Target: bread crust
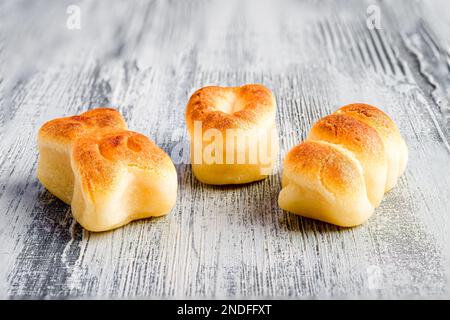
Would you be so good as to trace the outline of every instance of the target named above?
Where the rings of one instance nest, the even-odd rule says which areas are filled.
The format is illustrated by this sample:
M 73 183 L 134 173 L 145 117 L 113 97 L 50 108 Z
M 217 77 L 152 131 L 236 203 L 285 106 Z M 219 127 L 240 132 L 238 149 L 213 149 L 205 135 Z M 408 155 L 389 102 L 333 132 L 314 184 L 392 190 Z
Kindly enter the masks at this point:
M 343 114 L 333 114 L 320 119 L 312 128 L 309 135 L 309 139 L 316 140 L 322 140 L 341 145 L 364 158 L 384 161 L 384 147 L 381 139 L 375 129 L 364 123 L 350 116 Z
M 71 159 L 72 163 L 72 167 L 78 174 L 82 182 L 82 186 L 94 201 L 96 195 L 110 192 L 111 188 L 114 187 L 115 180 L 117 176 L 123 168 L 131 167 L 160 176 L 165 176 L 169 172 L 173 172 L 174 168 L 173 164 L 169 156 L 152 141 L 146 136 L 136 132 L 125 130 L 104 130 L 100 132 L 94 132 L 87 134 L 76 140 L 73 146 Z
M 335 196 L 339 196 L 348 192 L 352 192 L 361 187 L 361 170 L 354 160 L 349 158 L 337 149 L 327 144 L 316 141 L 306 141 L 291 149 L 285 158 L 284 163 L 286 177 L 290 180 L 300 184 L 299 177 L 303 179 L 319 180 L 323 187 Z
M 387 114 L 375 107 L 367 104 L 355 103 L 343 107 L 336 111 L 336 114 L 344 114 L 352 117 L 370 126 L 376 130 L 383 143 L 388 163 L 388 169 L 386 186 L 385 191 L 388 191 L 394 187 L 399 176 L 403 174 L 406 168 L 408 157 L 408 150 L 405 141 L 404 141 L 398 128 L 392 119 Z
M 336 114 L 345 114 L 353 117 L 362 122 L 367 124 L 376 130 L 388 134 L 392 134 L 401 135 L 397 127 L 391 118 L 385 113 L 381 110 L 371 105 L 360 103 L 354 103 L 342 107 L 336 111 Z
M 276 101 L 271 91 L 267 88 L 261 85 L 255 84 L 250 84 L 239 87 L 228 87 L 210 86 L 204 87 L 196 91 L 191 97 L 188 102 L 185 115 L 188 129 L 190 133 L 192 133 L 194 121 L 201 121 L 204 129 L 214 128 L 223 131 L 227 129 L 250 129 L 272 123 L 275 117 L 276 107 Z M 217 106 L 223 104 L 228 104 L 232 105 L 228 113 Z
M 127 129 L 127 125 L 124 118 L 122 116 L 117 110 L 110 108 L 97 108 L 85 112 L 79 115 L 54 119 L 45 123 L 40 129 L 38 135 L 39 138 L 50 142 L 54 142 L 68 144 L 72 143 L 75 139 L 91 131 L 95 130 L 115 128 L 120 129 Z
M 319 120 L 312 128 L 308 137 L 309 140 L 324 141 L 341 147 L 351 152 L 359 161 L 363 169 L 369 198 L 372 203 L 377 206 L 381 203 L 385 190 L 387 174 L 387 160 L 383 142 L 376 130 L 370 126 L 348 115 L 335 113 Z

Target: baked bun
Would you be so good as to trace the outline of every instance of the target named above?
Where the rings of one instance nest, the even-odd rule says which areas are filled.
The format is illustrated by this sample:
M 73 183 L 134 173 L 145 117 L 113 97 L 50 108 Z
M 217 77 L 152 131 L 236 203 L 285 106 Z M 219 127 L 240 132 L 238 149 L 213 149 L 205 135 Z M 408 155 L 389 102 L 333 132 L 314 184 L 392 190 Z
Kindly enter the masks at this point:
M 394 187 L 397 182 L 399 176 L 403 174 L 406 168 L 408 157 L 408 152 L 406 144 L 403 139 L 398 128 L 390 117 L 377 108 L 366 104 L 350 104 L 339 109 L 336 113 L 339 114 L 347 114 L 371 127 L 376 130 L 383 143 L 388 163 L 388 170 L 385 191 L 388 191 Z
M 160 216 L 169 212 L 175 206 L 177 190 L 177 174 L 174 166 L 169 156 L 144 135 L 130 131 L 122 130 L 115 130 L 111 131 L 95 132 L 84 135 L 75 141 L 73 147 L 71 155 L 71 163 L 75 179 L 74 195 L 72 201 L 72 212 L 77 221 L 86 229 L 92 231 L 104 231 L 119 227 L 133 220 L 154 216 Z
M 407 146 L 394 122 L 382 111 L 372 106 L 364 104 L 351 104 L 340 109 L 336 112 L 319 120 L 312 128 L 306 141 L 293 148 L 285 158 L 281 192 L 279 196 L 279 204 L 282 209 L 304 216 L 347 227 L 359 225 L 366 221 L 380 204 L 385 192 L 391 189 L 405 170 L 408 155 Z
M 205 183 L 218 185 L 229 184 L 241 184 L 264 179 L 272 172 L 278 152 L 278 137 L 275 123 L 276 107 L 276 101 L 271 91 L 262 85 L 250 84 L 239 87 L 224 87 L 212 86 L 201 88 L 192 95 L 187 105 L 186 112 L 186 122 L 191 141 L 191 155 L 192 169 L 198 180 Z
M 40 155 L 38 163 L 37 176 L 41 183 L 53 194 L 67 204 L 71 203 L 74 185 L 74 180 L 70 162 L 70 152 L 74 141 L 81 136 L 90 132 L 106 129 L 126 129 L 127 125 L 120 113 L 113 109 L 107 108 L 99 108 L 88 111 L 76 116 L 55 119 L 46 123 L 40 128 L 37 141 Z

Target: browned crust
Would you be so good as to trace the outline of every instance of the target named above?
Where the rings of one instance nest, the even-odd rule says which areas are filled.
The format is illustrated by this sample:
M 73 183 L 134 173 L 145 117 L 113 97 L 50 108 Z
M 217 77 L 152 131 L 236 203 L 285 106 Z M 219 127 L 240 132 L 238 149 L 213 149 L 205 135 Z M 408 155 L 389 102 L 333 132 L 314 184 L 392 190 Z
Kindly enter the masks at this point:
M 393 134 L 399 136 L 400 134 L 398 128 L 392 119 L 385 113 L 379 109 L 373 106 L 367 104 L 359 103 L 353 103 L 345 106 L 336 111 L 336 114 L 344 114 L 353 117 L 358 120 L 363 122 L 377 130 L 381 134 L 387 137 Z
M 319 120 L 313 127 L 310 132 L 310 137 L 314 140 L 322 140 L 331 143 L 341 145 L 347 149 L 366 159 L 375 160 L 384 160 L 384 145 L 377 131 L 367 124 L 348 115 L 335 113 Z
M 284 160 L 284 167 L 288 176 L 308 181 L 314 181 L 320 178 L 322 186 L 334 194 L 344 194 L 360 187 L 361 175 L 357 166 L 354 162 L 338 150 L 329 145 L 314 141 L 306 141 L 291 149 Z
M 92 132 L 81 137 L 74 142 L 72 153 L 72 166 L 80 176 L 83 188 L 88 191 L 92 198 L 98 192 L 105 192 L 111 189 L 118 174 L 123 168 L 132 167 L 159 175 L 164 175 L 170 170 L 174 170 L 173 165 L 168 155 L 146 136 L 132 131 L 122 130 L 104 130 L 100 132 Z
M 250 129 L 256 127 L 268 119 L 273 122 L 275 119 L 276 101 L 271 91 L 267 88 L 261 85 L 255 84 L 249 84 L 239 87 L 226 87 L 212 86 L 204 87 L 196 91 L 191 97 L 187 105 L 186 112 L 186 119 L 188 130 L 192 133 L 194 121 L 201 121 L 204 129 L 214 128 L 222 131 L 228 129 Z M 246 105 L 243 109 L 231 114 L 223 112 L 217 109 L 216 100 L 217 99 L 230 92 L 234 93 L 239 100 Z
M 127 129 L 127 125 L 124 119 L 120 113 L 114 109 L 110 108 L 98 108 L 96 109 L 90 110 L 79 115 L 55 119 L 47 122 L 41 127 L 38 134 L 40 138 L 48 139 L 56 142 L 67 143 L 72 143 L 77 138 L 91 131 L 95 130 L 112 128 L 121 129 Z

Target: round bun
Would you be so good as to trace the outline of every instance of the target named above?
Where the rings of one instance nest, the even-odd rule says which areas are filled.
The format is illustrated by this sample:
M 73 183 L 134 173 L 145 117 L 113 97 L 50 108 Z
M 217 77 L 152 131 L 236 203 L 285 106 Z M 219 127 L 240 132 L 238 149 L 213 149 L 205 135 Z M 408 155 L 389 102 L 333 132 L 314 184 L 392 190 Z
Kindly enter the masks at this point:
M 263 179 L 272 172 L 278 152 L 278 140 L 275 122 L 276 108 L 276 101 L 271 91 L 262 85 L 251 84 L 238 87 L 226 87 L 210 86 L 199 89 L 191 96 L 186 109 L 186 123 L 191 140 L 191 154 L 192 168 L 195 175 L 200 181 L 211 184 L 237 184 L 250 182 Z
M 358 225 L 367 220 L 375 209 L 368 199 L 366 191 L 366 187 L 361 167 L 355 159 L 342 152 L 340 148 L 326 142 L 312 141 L 305 141 L 291 150 L 287 155 L 284 161 L 284 169 L 282 183 L 282 189 L 279 196 L 279 206 L 285 210 L 300 214 L 306 217 L 312 218 L 347 227 Z
M 347 227 L 361 224 L 368 219 L 382 200 L 385 192 L 393 187 L 405 169 L 408 155 L 406 144 L 394 122 L 384 113 L 375 107 L 364 104 L 351 104 L 340 109 L 336 112 L 319 120 L 312 128 L 306 141 L 295 147 L 288 153 L 284 161 L 283 186 L 279 196 L 280 207 L 293 213 Z
M 385 191 L 388 191 L 394 187 L 398 179 L 405 171 L 408 158 L 408 152 L 406 144 L 397 126 L 387 114 L 373 106 L 365 104 L 350 104 L 339 109 L 336 113 L 339 114 L 346 114 L 368 125 L 376 130 L 383 143 L 388 163 L 388 167 Z
M 387 165 L 383 144 L 376 130 L 364 123 L 344 114 L 333 114 L 320 119 L 312 128 L 308 137 L 309 140 L 322 141 L 339 146 L 343 146 L 358 160 L 364 171 L 364 176 L 369 198 L 374 206 L 378 206 L 381 202 L 385 192 Z
M 170 211 L 176 202 L 177 186 L 177 176 L 175 168 L 169 156 L 144 135 L 135 132 L 123 130 L 116 130 L 87 134 L 74 141 L 71 157 L 71 164 L 74 172 L 75 180 L 74 194 L 72 202 L 72 212 L 77 221 L 85 228 L 92 231 L 103 231 L 119 227 L 133 220 L 154 216 L 164 215 Z

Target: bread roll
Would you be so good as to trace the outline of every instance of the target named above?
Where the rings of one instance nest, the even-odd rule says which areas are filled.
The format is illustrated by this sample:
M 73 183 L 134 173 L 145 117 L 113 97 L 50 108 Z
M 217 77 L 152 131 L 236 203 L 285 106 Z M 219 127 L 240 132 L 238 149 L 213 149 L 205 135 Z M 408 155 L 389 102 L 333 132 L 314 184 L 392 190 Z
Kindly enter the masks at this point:
M 53 194 L 67 204 L 71 204 L 74 186 L 74 178 L 70 163 L 70 152 L 74 141 L 81 136 L 89 132 L 112 128 L 121 129 L 126 129 L 127 125 L 120 113 L 113 109 L 107 108 L 99 108 L 88 111 L 76 116 L 55 119 L 46 123 L 39 129 L 37 142 L 40 156 L 38 161 L 37 176 L 41 183 Z
M 374 206 L 378 206 L 381 202 L 385 191 L 387 172 L 387 160 L 382 141 L 377 132 L 373 128 L 349 115 L 335 113 L 319 120 L 312 128 L 309 134 L 308 140 L 328 142 L 330 144 L 339 146 L 349 152 L 358 161 L 364 172 L 363 176 L 366 184 L 367 194 L 370 201 Z
M 408 155 L 407 146 L 393 121 L 382 111 L 372 106 L 364 104 L 351 104 L 340 109 L 336 112 L 319 120 L 312 128 L 306 141 L 295 147 L 285 157 L 282 187 L 278 201 L 282 209 L 307 217 L 346 227 L 359 225 L 365 222 L 379 205 L 385 192 L 391 189 L 405 170 Z
M 177 190 L 177 176 L 175 168 L 169 156 L 144 135 L 130 131 L 122 130 L 113 130 L 111 131 L 93 132 L 82 136 L 74 142 L 71 157 L 71 163 L 75 179 L 74 193 L 72 203 L 72 212 L 77 221 L 86 229 L 92 231 L 104 231 L 119 227 L 133 220 L 154 216 L 160 216 L 169 212 L 175 206 Z
M 386 186 L 385 191 L 388 191 L 394 187 L 397 181 L 398 177 L 402 175 L 406 168 L 408 157 L 408 152 L 407 147 L 397 127 L 390 117 L 380 110 L 375 107 L 365 104 L 350 104 L 339 109 L 336 113 L 339 114 L 347 114 L 364 123 L 376 130 L 383 143 L 388 163 L 388 168 Z
M 213 86 L 201 88 L 192 95 L 187 105 L 186 112 L 186 121 L 191 143 L 191 155 L 192 169 L 198 180 L 205 183 L 218 185 L 229 184 L 241 184 L 263 179 L 272 172 L 278 152 L 278 137 L 275 123 L 276 107 L 276 101 L 271 91 L 262 85 L 251 84 L 238 87 L 223 87 Z

